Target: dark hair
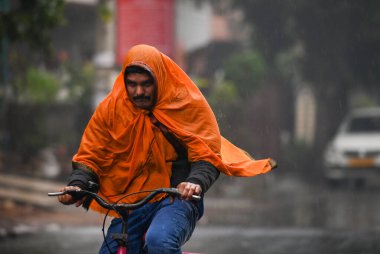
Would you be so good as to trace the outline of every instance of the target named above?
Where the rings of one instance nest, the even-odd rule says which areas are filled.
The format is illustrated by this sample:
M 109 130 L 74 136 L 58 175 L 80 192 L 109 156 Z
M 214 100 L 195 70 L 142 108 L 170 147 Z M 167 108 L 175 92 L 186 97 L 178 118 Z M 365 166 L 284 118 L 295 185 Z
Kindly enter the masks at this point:
M 145 74 L 153 78 L 152 74 L 147 70 L 144 68 L 140 66 L 134 65 L 133 65 L 126 67 L 126 68 L 124 72 L 124 78 L 126 78 L 128 74 L 137 73 L 141 74 Z

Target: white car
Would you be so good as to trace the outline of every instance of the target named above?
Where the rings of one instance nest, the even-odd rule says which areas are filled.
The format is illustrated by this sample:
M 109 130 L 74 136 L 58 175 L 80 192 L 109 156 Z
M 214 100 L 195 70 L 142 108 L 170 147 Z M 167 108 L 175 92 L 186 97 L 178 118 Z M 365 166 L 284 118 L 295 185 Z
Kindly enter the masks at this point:
M 363 184 L 370 181 L 380 183 L 380 107 L 374 107 L 370 108 L 362 108 L 353 110 L 345 119 L 341 125 L 336 135 L 328 146 L 324 155 L 325 177 L 332 183 L 337 183 L 347 181 L 353 182 L 357 184 Z

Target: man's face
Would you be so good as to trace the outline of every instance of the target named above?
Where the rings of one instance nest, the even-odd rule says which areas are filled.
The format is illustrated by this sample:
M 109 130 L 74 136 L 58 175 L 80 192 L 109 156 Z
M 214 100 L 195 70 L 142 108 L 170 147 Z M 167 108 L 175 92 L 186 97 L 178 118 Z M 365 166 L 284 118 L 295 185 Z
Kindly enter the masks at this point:
M 153 78 L 147 74 L 141 73 L 131 73 L 126 76 L 125 84 L 128 96 L 135 106 L 142 109 L 151 109 L 154 103 L 156 94 L 156 86 Z

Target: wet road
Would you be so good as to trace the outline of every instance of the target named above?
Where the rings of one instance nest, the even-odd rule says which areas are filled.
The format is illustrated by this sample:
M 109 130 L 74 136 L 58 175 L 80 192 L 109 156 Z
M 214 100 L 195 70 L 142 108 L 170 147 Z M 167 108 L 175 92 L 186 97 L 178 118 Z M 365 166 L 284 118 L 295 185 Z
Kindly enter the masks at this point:
M 194 252 L 214 254 L 229 253 L 239 254 L 246 253 L 269 254 L 380 254 L 380 203 L 378 199 L 380 192 L 380 188 L 370 188 L 359 190 L 350 188 L 330 189 L 323 186 L 314 186 L 300 182 L 291 178 L 275 183 L 276 188 L 273 192 L 265 191 L 258 192 L 252 197 L 235 199 L 231 197 L 221 198 L 207 198 L 206 203 L 206 214 L 190 240 L 185 246 L 184 250 Z M 52 220 L 48 223 L 40 218 L 43 227 L 28 234 L 20 234 L 14 237 L 0 238 L 0 253 L 4 254 L 33 253 L 44 254 L 53 253 L 57 254 L 70 253 L 96 253 L 102 241 L 101 225 L 97 218 L 93 220 L 97 223 L 80 226 L 81 222 L 77 219 L 68 224 L 67 217 L 88 218 L 90 214 L 83 214 L 82 210 L 73 208 L 62 211 L 62 206 L 57 205 L 57 209 L 63 217 L 60 221 Z M 244 180 L 239 178 L 238 185 L 244 184 Z
M 228 253 L 241 254 L 245 253 L 270 254 L 338 254 L 375 254 L 380 253 L 380 231 L 352 231 L 342 230 L 330 231 L 315 229 L 268 229 L 248 228 L 226 227 L 199 227 L 195 232 L 191 240 L 185 245 L 184 250 L 189 251 L 213 254 Z M 99 228 L 89 227 L 83 229 L 73 228 L 50 232 L 42 232 L 38 234 L 30 235 L 6 240 L 0 242 L 1 253 L 6 254 L 30 253 L 28 254 L 44 254 L 53 253 L 57 254 L 74 253 L 92 254 L 97 252 L 101 241 L 101 233 Z

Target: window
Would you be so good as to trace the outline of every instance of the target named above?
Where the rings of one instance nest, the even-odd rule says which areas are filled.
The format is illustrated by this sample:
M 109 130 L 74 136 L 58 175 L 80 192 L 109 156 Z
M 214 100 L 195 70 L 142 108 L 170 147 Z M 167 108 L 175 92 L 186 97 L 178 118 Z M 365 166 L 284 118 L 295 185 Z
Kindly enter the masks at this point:
M 380 116 L 361 116 L 359 117 L 355 117 L 350 120 L 347 131 L 350 133 L 363 132 L 380 132 Z

